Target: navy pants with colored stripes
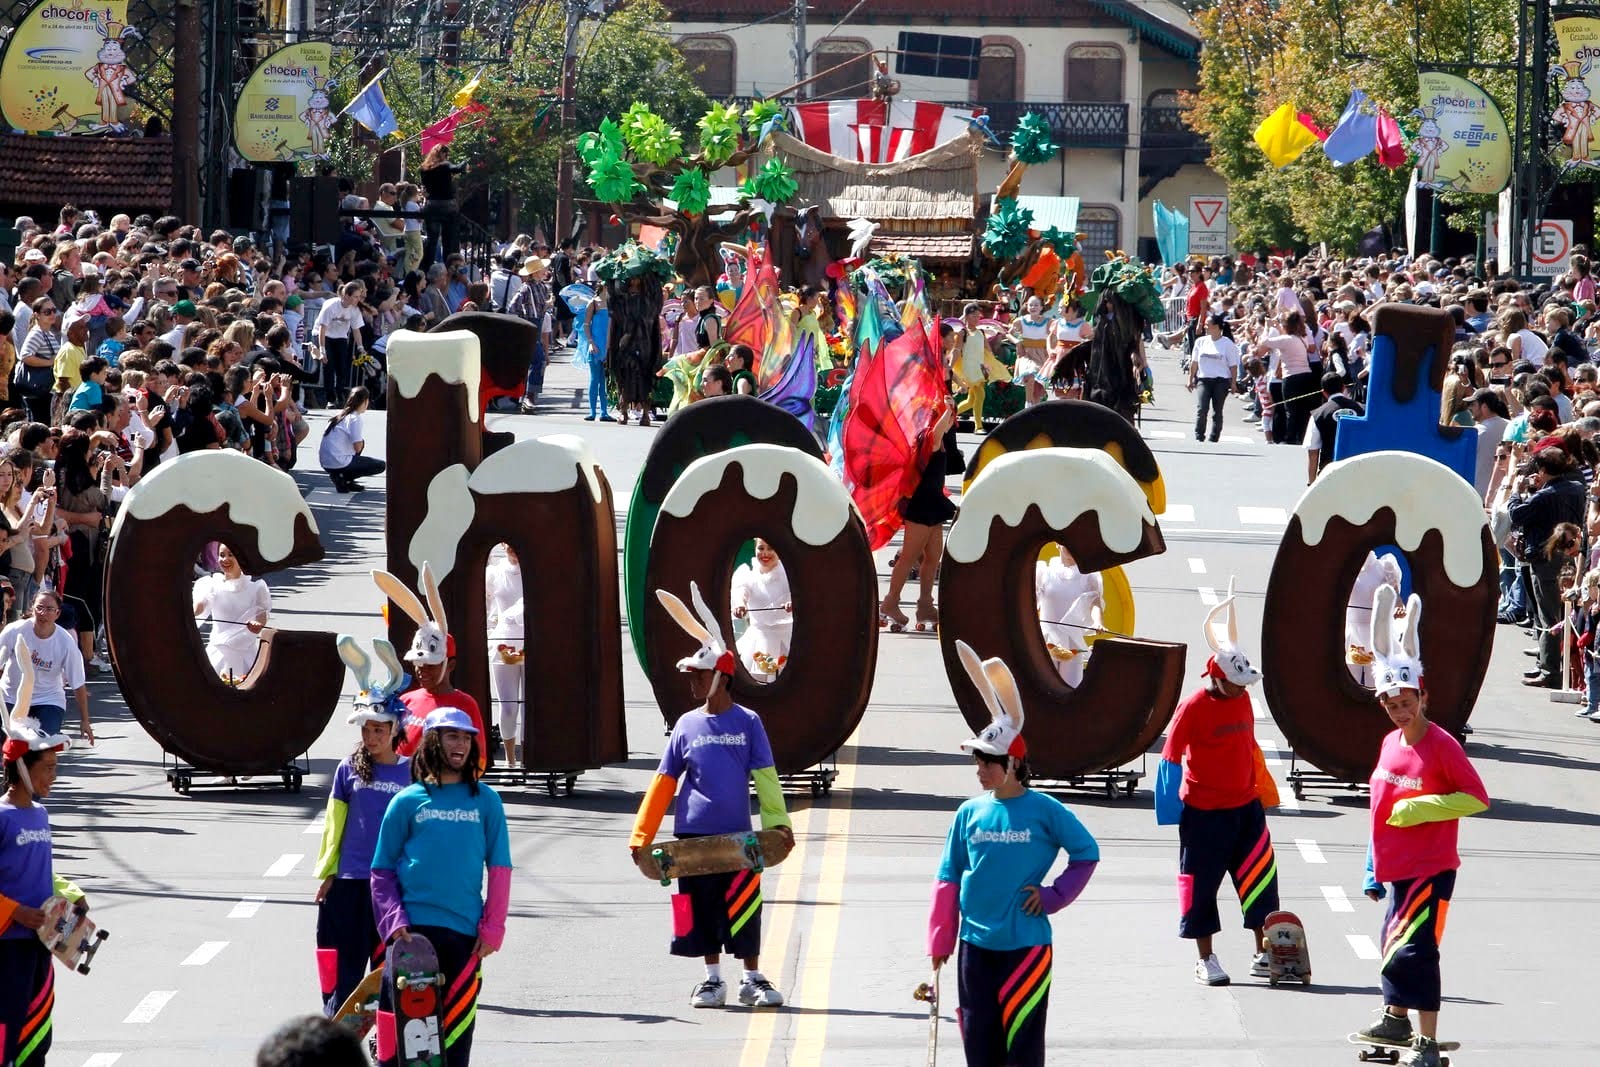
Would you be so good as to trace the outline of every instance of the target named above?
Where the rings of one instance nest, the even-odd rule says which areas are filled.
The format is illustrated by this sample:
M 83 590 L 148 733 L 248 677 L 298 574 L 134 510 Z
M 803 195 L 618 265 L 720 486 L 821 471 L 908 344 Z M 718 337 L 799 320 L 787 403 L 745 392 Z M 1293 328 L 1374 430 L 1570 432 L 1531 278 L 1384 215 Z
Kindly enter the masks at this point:
M 701 957 L 720 954 L 725 951 L 742 960 L 759 956 L 762 907 L 761 875 L 747 869 L 740 871 L 679 878 L 679 892 L 673 896 L 673 938 L 670 951 L 674 956 Z
M 385 950 L 374 920 L 369 879 L 336 879 L 318 907 L 316 937 L 318 973 L 325 1015 L 332 1017 L 344 1003 L 369 971 L 382 966 Z
M 54 976 L 53 957 L 32 931 L 22 930 L 25 936 L 0 938 L 0 1062 L 10 1067 L 42 1067 L 52 1042 L 52 1017 L 54 998 Z
M 426 937 L 434 946 L 445 981 L 444 1003 L 440 1013 L 440 1044 L 444 1050 L 444 1067 L 468 1067 L 475 1025 L 476 1007 L 481 985 L 481 960 L 472 952 L 477 939 L 450 929 L 432 926 L 415 926 L 410 931 Z M 400 1063 L 390 980 L 386 979 L 380 1001 L 378 1020 L 378 1059 L 381 1067 L 396 1067 Z
M 1441 1002 L 1440 945 L 1456 878 L 1456 870 L 1446 870 L 1433 875 L 1391 883 L 1382 944 L 1381 984 L 1385 1004 L 1420 1011 L 1439 1011 Z
M 1224 873 L 1230 875 L 1239 899 L 1245 928 L 1261 928 L 1267 915 L 1280 908 L 1275 858 L 1262 804 L 1257 799 L 1239 808 L 1207 810 L 1185 805 L 1179 823 L 1180 856 L 1179 897 L 1181 914 L 1179 932 L 1182 938 L 1195 939 L 1210 936 L 1222 929 L 1216 899 Z
M 967 1067 L 1042 1067 L 1045 1063 L 1045 1026 L 1053 960 L 1051 945 L 1024 946 L 1014 950 L 989 950 L 961 941 L 958 949 L 959 1019 Z

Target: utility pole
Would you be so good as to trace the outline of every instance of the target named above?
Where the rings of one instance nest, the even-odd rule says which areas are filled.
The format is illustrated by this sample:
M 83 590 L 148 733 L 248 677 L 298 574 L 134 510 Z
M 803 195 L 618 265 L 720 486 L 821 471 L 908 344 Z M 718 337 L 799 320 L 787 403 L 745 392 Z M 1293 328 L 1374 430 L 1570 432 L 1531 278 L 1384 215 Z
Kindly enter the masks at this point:
M 808 53 L 807 42 L 807 7 L 806 0 L 793 0 L 793 41 L 794 79 L 796 83 L 802 83 L 808 78 L 806 73 Z
M 557 177 L 556 233 L 552 243 L 557 247 L 571 235 L 573 216 L 573 194 L 574 180 L 571 144 L 576 117 L 577 36 L 588 0 L 566 0 L 565 44 L 562 71 L 560 126 L 560 152 Z

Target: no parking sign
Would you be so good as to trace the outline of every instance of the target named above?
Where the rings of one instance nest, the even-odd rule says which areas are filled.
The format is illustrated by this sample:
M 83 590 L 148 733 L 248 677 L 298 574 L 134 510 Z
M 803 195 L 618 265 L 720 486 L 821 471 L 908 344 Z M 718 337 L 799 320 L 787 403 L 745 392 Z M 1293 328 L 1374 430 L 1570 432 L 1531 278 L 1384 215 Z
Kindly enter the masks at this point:
M 1533 240 L 1531 262 L 1531 273 L 1536 276 L 1556 276 L 1564 271 L 1572 251 L 1574 236 L 1573 222 L 1569 220 L 1546 220 L 1541 221 Z

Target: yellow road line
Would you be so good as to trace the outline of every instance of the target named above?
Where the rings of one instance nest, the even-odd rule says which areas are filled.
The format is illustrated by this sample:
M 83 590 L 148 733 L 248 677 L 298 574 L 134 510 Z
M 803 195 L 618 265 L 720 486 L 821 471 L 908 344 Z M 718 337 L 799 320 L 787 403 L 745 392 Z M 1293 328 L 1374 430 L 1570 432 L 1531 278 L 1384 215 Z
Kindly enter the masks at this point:
M 796 843 L 772 889 L 763 885 L 763 920 L 772 919 L 763 934 L 762 968 L 782 989 L 791 932 L 797 909 L 791 902 L 797 899 L 807 859 L 811 818 L 814 808 L 808 806 L 790 815 Z M 780 1011 L 765 1010 L 752 1012 L 740 1060 L 740 1067 L 765 1067 Z M 786 990 L 791 999 L 795 991 L 792 986 Z
M 826 821 L 825 840 L 811 934 L 796 987 L 808 1011 L 799 1019 L 794 1047 L 787 1062 L 794 1065 L 821 1064 L 827 1029 L 829 996 L 842 903 L 849 826 L 851 819 L 851 794 L 856 770 L 854 746 L 848 745 L 840 753 L 836 795 Z

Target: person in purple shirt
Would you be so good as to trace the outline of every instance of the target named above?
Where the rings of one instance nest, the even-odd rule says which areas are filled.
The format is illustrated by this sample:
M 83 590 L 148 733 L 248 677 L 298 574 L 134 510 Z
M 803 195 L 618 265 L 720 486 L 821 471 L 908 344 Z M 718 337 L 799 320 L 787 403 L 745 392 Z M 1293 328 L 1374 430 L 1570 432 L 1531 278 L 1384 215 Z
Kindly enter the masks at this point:
M 37 933 L 45 921 L 44 907 L 55 894 L 81 901 L 81 890 L 53 873 L 51 834 L 47 810 L 38 801 L 48 796 L 56 776 L 58 753 L 71 746 L 65 735 L 43 731 L 38 720 L 27 715 L 32 686 L 32 670 L 24 667 L 15 716 L 0 708 L 4 716 L 3 779 L 5 794 L 0 800 L 0 1062 L 12 1067 L 42 1067 L 53 1040 L 53 959 Z M 25 648 L 19 661 L 29 663 Z
M 677 662 L 677 670 L 690 674 L 691 695 L 703 705 L 677 719 L 657 772 L 641 804 L 629 843 L 635 863 L 647 854 L 667 809 L 678 796 L 673 828 L 678 839 L 750 831 L 749 783 L 754 780 L 764 829 L 777 829 L 793 844 L 792 832 L 767 735 L 758 714 L 734 702 L 728 689 L 737 661 L 720 639 L 720 626 L 693 583 L 690 590 L 700 621 L 674 596 L 659 590 L 657 596 L 679 624 L 702 644 L 698 652 Z M 681 878 L 673 902 L 674 935 L 670 950 L 672 955 L 703 958 L 707 974 L 691 994 L 692 1007 L 723 1007 L 728 989 L 721 976 L 721 953 L 726 949 L 745 963 L 738 998 L 745 1006 L 774 1007 L 783 1004 L 783 996 L 758 969 L 762 904 L 760 873 L 746 870 Z

